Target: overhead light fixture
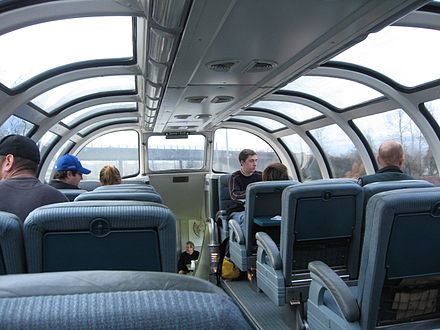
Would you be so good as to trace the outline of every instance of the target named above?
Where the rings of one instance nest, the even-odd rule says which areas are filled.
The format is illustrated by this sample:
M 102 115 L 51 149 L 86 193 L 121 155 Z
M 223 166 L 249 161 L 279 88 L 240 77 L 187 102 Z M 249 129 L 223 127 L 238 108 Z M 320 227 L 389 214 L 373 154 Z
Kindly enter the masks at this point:
M 158 107 L 159 99 L 152 99 L 148 97 L 146 97 L 146 106 L 151 109 L 156 109 Z
M 182 21 L 182 16 L 187 0 L 154 0 L 153 2 L 152 17 L 155 22 L 160 25 L 167 28 L 175 29 L 179 27 Z
M 150 28 L 150 32 L 149 35 L 150 39 L 149 48 L 149 57 L 155 61 L 161 63 L 166 63 L 170 60 L 173 47 L 173 44 L 175 39 L 174 35 L 164 31 L 154 28 Z
M 147 81 L 146 86 L 146 95 L 151 98 L 156 99 L 158 99 L 160 95 L 162 90 L 162 86 L 160 85 L 155 84 L 151 82 Z

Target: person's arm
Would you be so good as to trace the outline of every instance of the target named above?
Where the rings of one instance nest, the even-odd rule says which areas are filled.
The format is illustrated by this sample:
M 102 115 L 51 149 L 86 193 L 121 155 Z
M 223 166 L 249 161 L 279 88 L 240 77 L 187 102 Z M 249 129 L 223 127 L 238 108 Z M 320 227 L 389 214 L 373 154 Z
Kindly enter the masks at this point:
M 231 175 L 229 182 L 229 190 L 230 196 L 232 200 L 243 199 L 245 199 L 246 194 L 246 190 L 244 188 L 244 191 L 240 180 L 239 175 Z
M 178 271 L 182 271 L 181 270 L 188 272 L 188 269 L 186 265 L 186 261 L 184 255 L 184 254 L 183 252 L 180 256 L 179 260 L 178 261 Z

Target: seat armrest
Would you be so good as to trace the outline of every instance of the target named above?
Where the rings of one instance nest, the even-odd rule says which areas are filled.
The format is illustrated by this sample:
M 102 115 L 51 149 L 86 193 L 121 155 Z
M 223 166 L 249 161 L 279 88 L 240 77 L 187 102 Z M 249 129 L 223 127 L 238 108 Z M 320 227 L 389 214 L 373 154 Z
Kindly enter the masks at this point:
M 256 235 L 257 245 L 263 249 L 268 257 L 272 265 L 275 270 L 280 270 L 282 269 L 282 265 L 280 253 L 278 248 L 272 239 L 267 233 L 263 232 L 257 232 Z
M 324 263 L 320 261 L 313 261 L 308 264 L 308 268 L 310 271 L 313 279 L 313 275 L 317 277 L 323 283 L 325 288 L 331 293 L 344 317 L 349 322 L 354 322 L 359 320 L 360 316 L 360 310 L 357 301 L 344 281 L 329 267 Z
M 245 244 L 245 241 L 243 232 L 239 224 L 236 220 L 232 219 L 230 221 L 229 219 L 230 236 L 230 240 L 233 241 L 237 242 L 239 244 Z

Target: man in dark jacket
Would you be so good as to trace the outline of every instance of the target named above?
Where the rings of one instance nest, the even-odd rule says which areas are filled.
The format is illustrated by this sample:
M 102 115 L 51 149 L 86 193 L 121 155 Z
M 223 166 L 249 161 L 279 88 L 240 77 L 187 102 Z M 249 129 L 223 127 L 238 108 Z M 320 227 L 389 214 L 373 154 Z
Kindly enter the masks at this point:
M 402 146 L 399 142 L 391 140 L 383 142 L 379 148 L 378 155 L 376 159 L 381 168 L 377 172 L 376 174 L 368 175 L 363 176 L 358 179 L 358 183 L 363 186 L 370 183 L 381 181 L 409 180 L 414 180 L 415 178 L 409 175 L 404 173 L 401 169 L 404 161 L 404 154 Z
M 91 171 L 83 167 L 81 163 L 77 157 L 70 154 L 66 154 L 57 160 L 55 167 L 55 173 L 53 179 L 49 184 L 55 188 L 60 189 L 79 189 L 79 183 L 83 178 L 83 174 L 87 174 L 91 173 Z

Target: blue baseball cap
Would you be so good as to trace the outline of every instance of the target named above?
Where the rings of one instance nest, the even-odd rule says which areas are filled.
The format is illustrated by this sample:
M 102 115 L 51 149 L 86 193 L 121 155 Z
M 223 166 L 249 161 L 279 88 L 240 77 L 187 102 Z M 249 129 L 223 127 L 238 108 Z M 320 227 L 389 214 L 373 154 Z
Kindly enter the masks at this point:
M 77 157 L 68 153 L 57 160 L 55 166 L 55 170 L 60 171 L 75 170 L 79 171 L 84 174 L 88 174 L 92 172 L 88 169 L 82 167 L 81 163 Z

